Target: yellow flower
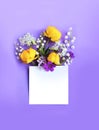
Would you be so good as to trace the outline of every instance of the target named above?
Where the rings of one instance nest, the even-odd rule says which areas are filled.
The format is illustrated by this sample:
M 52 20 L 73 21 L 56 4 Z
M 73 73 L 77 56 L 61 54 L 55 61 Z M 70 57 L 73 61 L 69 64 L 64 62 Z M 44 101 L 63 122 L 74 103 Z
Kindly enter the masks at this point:
M 37 51 L 32 48 L 28 48 L 30 49 L 25 50 L 20 54 L 20 58 L 23 62 L 27 64 L 32 62 L 34 60 L 38 58 Z
M 60 59 L 59 54 L 55 53 L 56 52 L 51 52 L 47 58 L 47 60 L 57 65 L 60 65 Z
M 45 36 L 51 39 L 51 41 L 55 42 L 60 40 L 62 34 L 61 33 L 56 27 L 52 26 L 48 26 L 48 27 L 44 33 L 44 37 Z

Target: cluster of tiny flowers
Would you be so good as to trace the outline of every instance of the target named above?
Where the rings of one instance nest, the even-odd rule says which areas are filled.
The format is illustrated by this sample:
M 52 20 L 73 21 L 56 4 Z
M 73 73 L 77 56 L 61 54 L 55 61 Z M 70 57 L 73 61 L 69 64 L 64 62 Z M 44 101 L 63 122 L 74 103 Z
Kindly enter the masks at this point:
M 74 57 L 74 55 L 72 51 L 74 49 L 75 49 L 74 43 L 76 39 L 76 38 L 77 37 L 73 36 L 73 32 L 72 27 L 70 27 L 68 32 L 66 33 L 64 43 L 66 47 L 67 50 L 66 55 L 66 64 L 71 64 Z
M 35 44 L 35 37 L 33 37 L 30 33 L 26 33 L 24 36 L 19 38 L 19 43 L 20 41 L 21 45 L 26 45 L 31 46 L 29 45 Z
M 37 49 L 41 47 L 44 47 L 45 43 L 46 45 L 46 40 L 44 38 L 43 34 L 42 34 L 37 38 L 36 43 L 36 47 Z
M 24 49 L 19 43 L 15 43 L 15 54 L 18 60 L 20 59 L 20 55 Z
M 24 34 L 23 36 L 19 37 L 15 45 L 15 53 L 16 57 L 24 63 L 39 66 L 37 67 L 42 67 L 47 71 L 53 71 L 56 66 L 59 66 L 69 64 L 67 65 L 71 64 L 74 57 L 73 49 L 75 48 L 74 43 L 76 39 L 75 35 L 74 37 L 73 34 L 72 28 L 71 26 L 65 35 L 63 40 L 61 37 L 61 32 L 59 30 L 52 26 L 50 26 L 44 31 L 46 32 L 42 32 L 38 38 L 34 37 L 32 34 L 28 33 Z
M 76 47 L 72 44 L 75 42 L 76 38 L 77 37 L 73 36 L 73 34 L 72 27 L 70 27 L 68 32 L 66 33 L 64 43 L 65 43 L 67 48 L 75 49 L 74 48 Z

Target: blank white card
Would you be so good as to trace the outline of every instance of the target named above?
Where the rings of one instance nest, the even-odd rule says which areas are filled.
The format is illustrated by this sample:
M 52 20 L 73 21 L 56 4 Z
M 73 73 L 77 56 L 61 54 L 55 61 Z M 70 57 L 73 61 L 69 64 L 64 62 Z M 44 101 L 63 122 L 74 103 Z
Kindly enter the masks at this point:
M 46 71 L 35 66 L 30 66 L 29 69 L 29 104 L 58 104 L 56 105 L 62 104 L 64 105 L 69 103 L 68 98 L 69 94 L 68 96 L 68 66 L 57 66 L 53 72 L 46 72 Z

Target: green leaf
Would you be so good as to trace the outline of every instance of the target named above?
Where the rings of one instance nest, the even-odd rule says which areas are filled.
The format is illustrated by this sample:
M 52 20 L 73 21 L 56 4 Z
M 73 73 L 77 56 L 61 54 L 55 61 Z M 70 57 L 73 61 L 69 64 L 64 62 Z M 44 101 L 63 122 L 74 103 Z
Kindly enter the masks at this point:
M 48 48 L 45 52 L 45 55 L 48 55 L 50 51 Z
M 44 48 L 40 48 L 39 51 L 41 55 L 45 55 L 45 53 Z

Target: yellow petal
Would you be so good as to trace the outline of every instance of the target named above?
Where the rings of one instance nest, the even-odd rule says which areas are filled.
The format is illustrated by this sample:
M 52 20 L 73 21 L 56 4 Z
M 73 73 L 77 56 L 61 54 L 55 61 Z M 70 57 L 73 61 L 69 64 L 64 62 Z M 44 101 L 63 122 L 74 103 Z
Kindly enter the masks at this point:
M 30 49 L 25 50 L 21 53 L 20 58 L 23 62 L 27 64 L 33 62 L 31 61 L 35 60 L 36 52 L 37 51 L 32 48 L 28 48 Z
M 61 33 L 56 27 L 52 26 L 48 26 L 48 27 L 44 33 L 45 36 L 49 38 L 54 42 L 59 41 L 61 37 Z
M 61 64 L 60 63 L 60 58 L 58 54 L 54 52 L 50 53 L 47 59 L 49 61 L 57 65 Z

